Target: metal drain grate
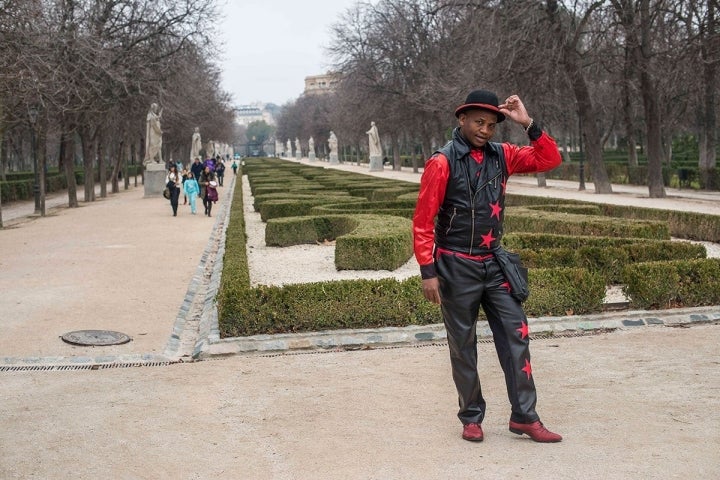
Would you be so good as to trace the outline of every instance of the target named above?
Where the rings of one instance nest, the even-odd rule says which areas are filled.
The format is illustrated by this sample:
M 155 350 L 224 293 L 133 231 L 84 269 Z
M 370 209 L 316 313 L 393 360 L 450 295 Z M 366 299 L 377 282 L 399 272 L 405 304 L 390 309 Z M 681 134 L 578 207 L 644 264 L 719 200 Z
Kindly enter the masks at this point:
M 174 362 L 169 361 L 165 362 L 145 362 L 123 363 L 96 364 L 80 365 L 29 365 L 7 366 L 0 366 L 0 373 L 5 372 L 9 372 L 62 371 L 93 370 L 100 370 L 118 368 L 151 367 L 157 367 L 166 366 L 184 362 Z

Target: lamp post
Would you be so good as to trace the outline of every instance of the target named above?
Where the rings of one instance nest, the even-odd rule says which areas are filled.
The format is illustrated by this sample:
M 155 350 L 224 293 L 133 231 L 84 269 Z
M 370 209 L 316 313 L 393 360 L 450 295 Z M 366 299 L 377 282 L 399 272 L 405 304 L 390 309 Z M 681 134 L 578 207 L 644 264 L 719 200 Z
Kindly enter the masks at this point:
M 31 146 L 33 158 L 33 165 L 34 181 L 33 188 L 35 207 L 35 212 L 36 214 L 40 213 L 40 188 L 36 141 L 35 128 L 38 115 L 38 111 L 36 107 L 32 106 L 28 109 L 28 114 L 31 125 Z

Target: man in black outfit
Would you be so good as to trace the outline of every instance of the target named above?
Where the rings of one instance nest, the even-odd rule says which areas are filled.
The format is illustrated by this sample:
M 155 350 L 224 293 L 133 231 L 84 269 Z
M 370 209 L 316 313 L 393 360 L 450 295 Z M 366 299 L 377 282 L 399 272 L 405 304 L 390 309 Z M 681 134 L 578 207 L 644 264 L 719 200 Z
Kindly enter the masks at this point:
M 423 294 L 429 301 L 440 304 L 447 334 L 453 376 L 459 399 L 458 417 L 463 425 L 462 439 L 481 442 L 484 436 L 481 426 L 486 410 L 478 373 L 476 323 L 481 306 L 492 331 L 497 354 L 504 373 L 511 410 L 509 430 L 517 434 L 528 434 L 535 442 L 560 442 L 562 437 L 546 429 L 535 410 L 537 399 L 530 360 L 528 324 L 521 303 L 526 295 L 527 285 L 518 274 L 518 267 L 501 245 L 507 179 L 511 174 L 542 172 L 557 167 L 562 160 L 555 142 L 528 114 L 519 97 L 514 94 L 499 105 L 496 93 L 476 89 L 455 111 L 459 126 L 454 129 L 452 139 L 425 163 L 413 223 L 415 256 L 420 266 Z M 532 145 L 520 147 L 512 144 L 491 142 L 497 123 L 510 118 L 525 130 Z

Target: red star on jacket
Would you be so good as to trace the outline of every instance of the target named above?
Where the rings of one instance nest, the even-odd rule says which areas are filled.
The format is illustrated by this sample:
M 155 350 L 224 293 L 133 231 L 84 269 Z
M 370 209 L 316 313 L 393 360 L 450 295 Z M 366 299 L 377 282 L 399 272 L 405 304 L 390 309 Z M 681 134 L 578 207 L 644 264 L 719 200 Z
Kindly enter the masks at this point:
M 521 328 L 516 329 L 520 334 L 521 335 L 521 339 L 525 339 L 529 334 L 529 328 L 527 323 L 523 322 L 521 322 Z
M 499 204 L 500 203 L 499 201 L 495 203 L 489 203 L 489 205 L 492 210 L 490 217 L 491 218 L 495 215 L 499 221 L 500 219 L 500 213 L 502 209 Z
M 508 281 L 504 281 L 500 286 L 506 288 L 507 292 L 510 293 L 511 291 L 511 287 Z
M 530 363 L 526 358 L 525 361 L 525 367 L 521 369 L 522 371 L 526 372 L 528 380 L 530 379 L 532 372 L 532 368 Z
M 482 241 L 480 245 L 482 247 L 491 248 L 491 246 L 492 242 L 497 238 L 492 236 L 493 231 L 492 228 L 486 235 L 481 235 Z

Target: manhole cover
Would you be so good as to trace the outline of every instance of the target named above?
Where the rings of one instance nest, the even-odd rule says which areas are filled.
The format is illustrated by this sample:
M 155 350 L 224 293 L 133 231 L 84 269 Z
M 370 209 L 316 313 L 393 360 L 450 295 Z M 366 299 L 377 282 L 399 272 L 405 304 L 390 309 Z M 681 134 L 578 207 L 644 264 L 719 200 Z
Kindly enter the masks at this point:
M 81 330 L 79 331 L 70 332 L 61 336 L 62 340 L 70 344 L 88 346 L 102 346 L 123 344 L 128 342 L 132 339 L 127 335 L 120 332 L 101 330 Z

